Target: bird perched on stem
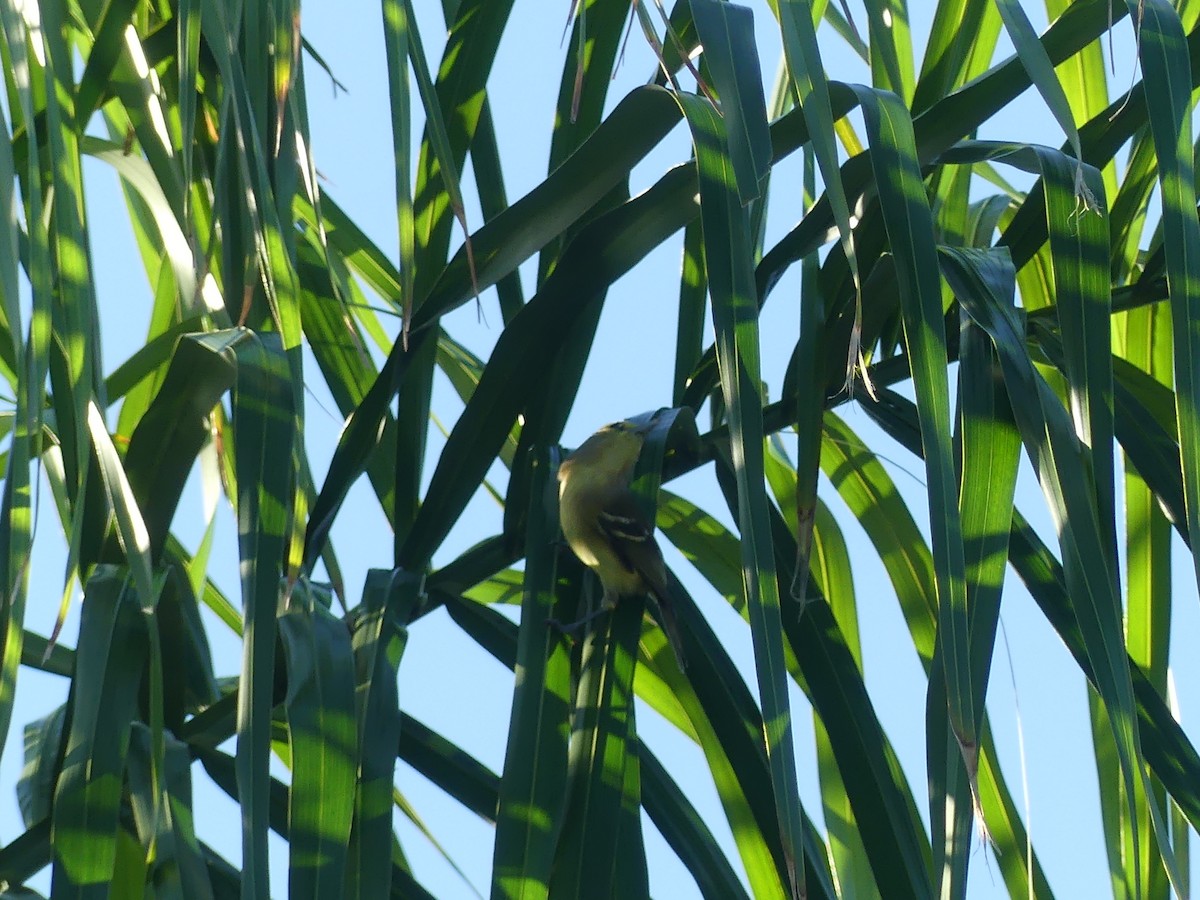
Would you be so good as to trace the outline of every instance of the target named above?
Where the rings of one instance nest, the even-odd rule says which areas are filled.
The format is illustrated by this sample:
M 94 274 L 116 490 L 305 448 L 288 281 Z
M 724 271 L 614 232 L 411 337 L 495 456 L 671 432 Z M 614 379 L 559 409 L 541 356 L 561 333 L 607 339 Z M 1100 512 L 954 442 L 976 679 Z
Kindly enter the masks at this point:
M 650 593 L 658 603 L 663 628 L 682 670 L 685 662 L 670 597 L 662 554 L 653 536 L 653 525 L 644 519 L 630 486 L 633 471 L 644 443 L 644 431 L 628 421 L 606 425 L 583 443 L 559 468 L 559 514 L 563 534 L 576 557 L 598 576 L 604 592 L 601 608 L 568 627 L 579 627 L 595 616 L 613 609 L 620 597 Z

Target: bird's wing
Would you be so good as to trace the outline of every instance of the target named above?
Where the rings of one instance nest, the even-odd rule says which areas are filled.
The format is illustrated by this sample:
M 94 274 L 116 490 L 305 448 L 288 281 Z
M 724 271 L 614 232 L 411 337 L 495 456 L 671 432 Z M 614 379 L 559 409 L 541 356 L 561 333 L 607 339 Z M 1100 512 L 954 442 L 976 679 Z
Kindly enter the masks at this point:
M 622 491 L 607 498 L 598 516 L 597 525 L 625 569 L 631 573 L 644 572 L 647 552 L 661 560 L 661 556 L 653 537 L 653 529 L 644 520 L 633 496 L 627 491 Z
M 609 497 L 598 518 L 599 527 L 620 563 L 628 572 L 638 574 L 657 602 L 661 626 L 669 641 L 682 671 L 686 666 L 681 637 L 670 596 L 663 557 L 653 535 L 653 527 L 644 520 L 634 497 L 628 490 Z

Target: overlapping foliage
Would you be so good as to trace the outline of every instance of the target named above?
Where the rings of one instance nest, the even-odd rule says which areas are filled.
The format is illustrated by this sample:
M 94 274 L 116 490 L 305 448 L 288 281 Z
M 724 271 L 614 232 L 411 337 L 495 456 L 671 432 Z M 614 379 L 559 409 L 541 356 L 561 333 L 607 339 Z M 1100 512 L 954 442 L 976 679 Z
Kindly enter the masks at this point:
M 382 0 L 395 165 L 398 266 L 319 188 L 309 135 L 301 4 L 48 0 L 2 8 L 6 114 L 0 118 L 0 372 L 8 383 L 0 522 L 0 733 L 26 725 L 26 772 L 17 788 L 27 831 L 0 851 L 0 879 L 13 889 L 50 864 L 54 896 L 267 896 L 269 828 L 286 837 L 292 896 L 427 897 L 393 832 L 397 754 L 494 827 L 494 897 L 647 895 L 643 809 L 708 897 L 964 896 L 974 830 L 985 827 L 1010 894 L 1052 896 L 999 763 L 984 707 L 1006 567 L 1016 572 L 1088 679 L 1113 890 L 1120 897 L 1187 893 L 1189 828 L 1200 827 L 1200 758 L 1167 704 L 1172 534 L 1189 548 L 1200 534 L 1200 259 L 1191 99 L 1200 57 L 1197 3 L 1046 0 L 1050 27 L 1039 37 L 1013 0 L 941 0 L 930 32 L 913 41 L 904 0 L 868 0 L 851 21 L 840 3 L 772 0 L 787 71 L 766 98 L 750 9 L 717 0 L 681 0 L 662 12 L 630 0 L 575 2 L 547 179 L 510 205 L 486 94 L 500 38 L 516 25 L 512 0 L 443 0 L 448 39 L 439 65 L 427 57 L 410 0 Z M 663 398 L 637 483 L 666 537 L 747 621 L 755 656 L 752 690 L 682 584 L 674 583 L 688 670 L 683 672 L 642 605 L 630 600 L 577 643 L 545 624 L 572 615 L 590 579 L 561 545 L 546 494 L 610 284 L 683 232 L 674 396 Z M 397 674 L 412 622 L 441 606 L 481 648 L 517 671 L 503 771 L 493 772 L 407 714 Z M 926 780 L 905 778 L 863 680 L 851 560 L 833 505 L 855 516 L 880 557 L 928 678 Z M 84 204 L 83 156 L 116 169 L 153 296 L 145 345 L 111 372 L 100 361 L 97 336 L 131 314 L 92 289 L 89 235 L 105 224 Z M 26 629 L 33 491 L 44 472 L 85 598 L 79 632 L 52 642 Z M 363 473 L 395 533 L 394 550 L 342 616 L 314 572 L 340 580 L 330 531 L 351 486 Z M 178 503 L 197 458 L 215 470 L 238 523 L 241 597 L 227 599 L 208 578 L 208 538 L 193 555 L 171 534 Z M 644 704 L 700 747 L 734 836 L 728 853 L 636 729 Z M 929 506 L 909 510 L 874 451 L 835 410 L 851 399 L 923 463 Z M 502 531 L 440 566 L 432 561 L 498 461 L 508 470 Z M 237 869 L 196 837 L 191 784 L 207 777 L 240 804 L 243 852 Z M 1061 148 L 975 139 L 1031 84 L 1064 131 Z M 305 382 L 323 380 L 346 423 L 328 471 L 311 471 L 306 454 Z M 802 690 L 816 714 L 822 829 L 800 801 L 790 688 Z M 797 328 L 786 380 L 763 393 L 759 311 L 766 302 L 794 307 Z M 442 318 L 479 295 L 500 308 L 504 326 L 485 363 L 457 343 Z M 659 48 L 657 82 L 608 98 L 610 75 L 631 22 Z M 30 725 L 10 721 L 27 666 L 70 679 L 69 702 Z M 1134 15 L 1141 78 L 1123 95 L 1106 87 L 1102 42 Z M 1021 455 L 1031 461 L 1058 537 L 1050 547 L 1012 506 Z M 629 174 L 682 121 L 695 149 L 631 198 Z M 724 493 L 737 533 L 669 489 L 669 480 L 698 468 Z M 439 454 L 427 450 L 434 372 L 444 372 L 464 403 Z M 199 610 L 205 604 L 241 637 L 237 679 L 219 679 Z M 485 223 L 451 253 L 468 151 Z M 871 86 L 831 82 L 821 59 L 831 46 L 863 56 Z M 802 154 L 807 191 L 768 191 L 776 163 Z M 782 206 L 796 227 L 765 245 L 764 216 Z M 794 264 L 804 273 L 798 298 L 773 289 Z M 382 304 L 405 323 L 394 341 L 374 311 Z M 1033 174 L 1029 191 L 1007 187 L 1010 169 Z M 517 267 L 538 254 L 537 283 L 522 282 Z M 520 598 L 519 626 L 491 607 Z M 270 776 L 272 753 L 288 768 L 287 784 Z M 793 460 L 774 436 L 799 435 Z M 996 59 L 1002 29 L 1017 54 Z M 836 491 L 817 496 L 821 471 Z

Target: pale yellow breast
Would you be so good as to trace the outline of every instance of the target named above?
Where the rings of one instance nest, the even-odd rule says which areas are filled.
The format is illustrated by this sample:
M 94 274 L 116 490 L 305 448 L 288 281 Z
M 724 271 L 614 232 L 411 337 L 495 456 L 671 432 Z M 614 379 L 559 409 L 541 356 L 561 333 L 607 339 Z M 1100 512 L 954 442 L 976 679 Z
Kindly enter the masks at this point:
M 560 481 L 560 510 L 570 510 L 576 514 L 562 516 L 563 536 L 579 560 L 599 576 L 604 589 L 606 602 L 614 602 L 619 596 L 644 592 L 641 575 L 630 571 L 609 545 L 607 536 L 595 525 L 603 499 L 574 479 L 567 478 Z

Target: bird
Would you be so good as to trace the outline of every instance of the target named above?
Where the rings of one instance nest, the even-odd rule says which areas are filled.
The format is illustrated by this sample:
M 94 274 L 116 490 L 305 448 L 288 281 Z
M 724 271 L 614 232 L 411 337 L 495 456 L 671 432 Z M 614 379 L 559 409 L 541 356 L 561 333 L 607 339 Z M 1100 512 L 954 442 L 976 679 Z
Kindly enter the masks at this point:
M 671 600 L 664 560 L 653 533 L 653 524 L 645 521 L 631 488 L 632 475 L 645 440 L 644 427 L 623 421 L 604 426 L 575 450 L 558 468 L 559 514 L 563 536 L 577 558 L 598 576 L 604 593 L 600 609 L 565 628 L 580 627 L 597 615 L 613 610 L 621 597 L 650 594 L 658 604 L 662 626 L 682 671 L 685 667 L 683 650 Z

